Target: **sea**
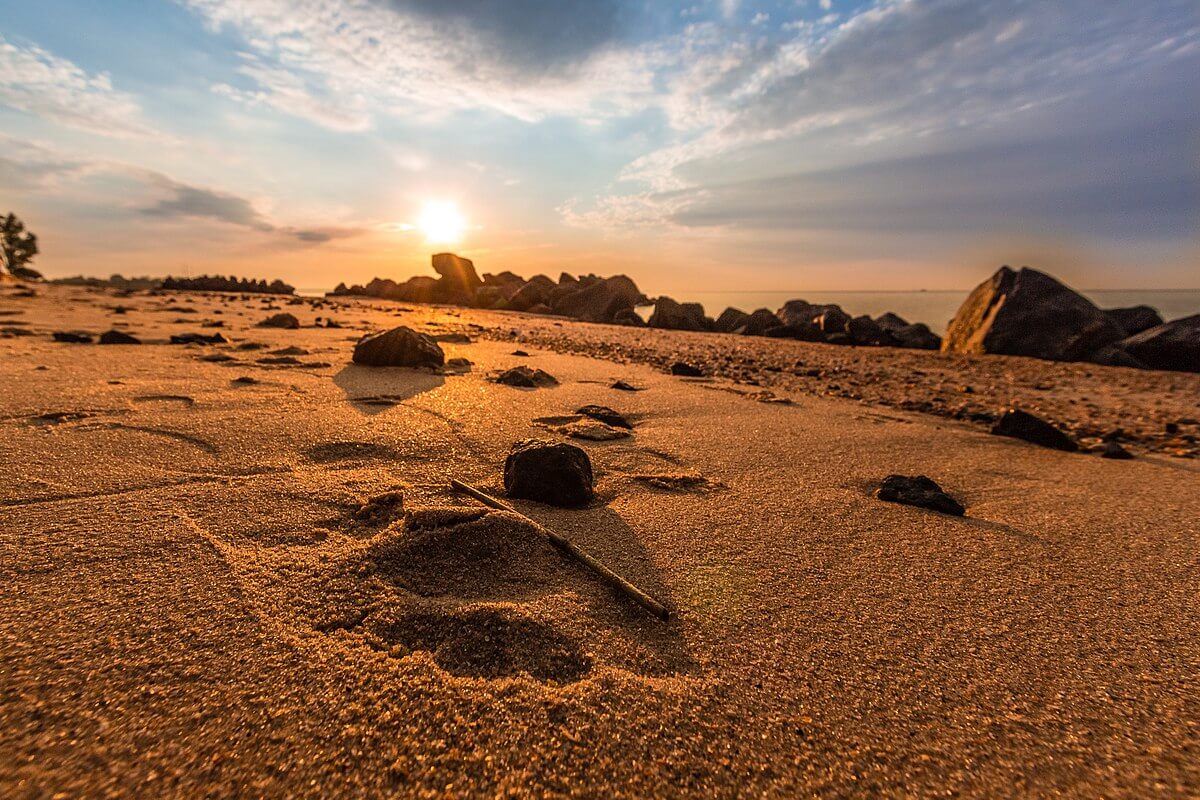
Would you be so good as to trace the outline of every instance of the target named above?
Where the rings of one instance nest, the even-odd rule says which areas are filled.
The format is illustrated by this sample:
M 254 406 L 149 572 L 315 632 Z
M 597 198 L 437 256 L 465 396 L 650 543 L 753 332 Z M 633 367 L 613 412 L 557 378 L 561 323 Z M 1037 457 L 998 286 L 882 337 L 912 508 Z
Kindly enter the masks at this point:
M 695 291 L 670 295 L 682 302 L 701 302 L 710 316 L 716 317 L 728 306 L 748 312 L 761 308 L 777 311 L 790 299 L 802 299 L 815 304 L 838 304 L 851 316 L 869 315 L 875 317 L 887 312 L 894 312 L 910 322 L 925 322 L 935 333 L 942 334 L 970 291 Z M 1200 313 L 1200 289 L 1180 289 L 1176 290 L 1081 290 L 1083 294 L 1102 308 L 1148 305 L 1158 310 L 1166 321 Z M 321 296 L 328 290 L 308 288 L 297 291 L 302 296 Z M 646 318 L 652 309 L 646 308 L 640 310 Z

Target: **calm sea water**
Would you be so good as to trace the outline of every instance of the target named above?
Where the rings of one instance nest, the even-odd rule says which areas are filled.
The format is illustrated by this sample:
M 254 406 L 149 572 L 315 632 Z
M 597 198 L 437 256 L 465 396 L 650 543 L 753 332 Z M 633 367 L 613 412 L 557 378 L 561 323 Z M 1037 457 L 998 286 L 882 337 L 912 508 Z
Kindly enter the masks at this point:
M 715 317 L 730 306 L 749 312 L 764 307 L 776 312 L 789 299 L 800 299 L 819 304 L 837 303 L 851 316 L 866 314 L 874 317 L 889 311 L 896 313 L 910 322 L 924 322 L 935 332 L 942 334 L 969 292 L 959 291 L 877 292 L 862 291 L 816 292 L 793 291 L 789 292 L 711 292 L 695 291 L 685 297 L 676 294 L 676 299 L 703 303 L 708 314 Z M 1200 289 L 1162 291 L 1144 290 L 1082 291 L 1084 295 L 1102 308 L 1142 305 L 1154 307 L 1167 320 L 1200 313 Z
M 924 322 L 935 332 L 942 333 L 967 295 L 968 291 L 946 291 L 884 292 L 854 291 L 826 292 L 780 291 L 759 292 L 751 291 L 697 291 L 686 294 L 672 294 L 677 300 L 702 303 L 709 315 L 716 317 L 726 308 L 731 306 L 749 312 L 764 307 L 776 312 L 787 300 L 800 299 L 820 304 L 836 303 L 852 316 L 866 314 L 874 317 L 889 311 L 896 313 L 910 322 Z M 1154 307 L 1167 320 L 1200 313 L 1200 289 L 1186 290 L 1123 290 L 1085 291 L 1081 292 L 1102 308 L 1143 305 Z M 324 289 L 300 289 L 297 293 L 308 296 L 322 296 Z M 640 310 L 646 318 L 652 309 L 646 308 Z

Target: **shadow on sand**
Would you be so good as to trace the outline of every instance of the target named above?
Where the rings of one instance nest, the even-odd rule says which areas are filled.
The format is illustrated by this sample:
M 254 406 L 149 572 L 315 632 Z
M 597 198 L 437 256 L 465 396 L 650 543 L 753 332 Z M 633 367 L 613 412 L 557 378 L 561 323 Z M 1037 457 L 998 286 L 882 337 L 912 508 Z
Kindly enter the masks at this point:
M 445 376 L 426 371 L 397 367 L 368 367 L 351 364 L 346 366 L 334 376 L 334 383 L 345 392 L 350 403 L 361 413 L 368 415 L 376 414 L 413 397 L 440 387 L 445 381 Z

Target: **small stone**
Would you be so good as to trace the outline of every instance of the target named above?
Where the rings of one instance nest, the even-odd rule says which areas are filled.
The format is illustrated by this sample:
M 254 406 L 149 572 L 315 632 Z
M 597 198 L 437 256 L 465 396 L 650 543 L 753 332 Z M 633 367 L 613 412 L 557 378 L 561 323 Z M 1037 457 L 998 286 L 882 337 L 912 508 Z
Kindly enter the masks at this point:
M 1118 442 L 1109 440 L 1105 442 L 1100 456 L 1107 459 L 1126 460 L 1134 458 L 1134 456 Z
M 170 338 L 171 344 L 217 344 L 228 343 L 229 341 L 225 336 L 220 333 L 216 333 L 211 335 L 206 335 L 197 333 L 174 334 Z
M 992 434 L 1021 439 L 1041 446 L 1073 453 L 1079 449 L 1077 443 L 1052 424 L 1026 412 L 1010 408 L 1001 418 L 991 430 Z
M 258 327 L 262 327 L 288 329 L 296 329 L 300 327 L 300 323 L 297 317 L 289 313 L 284 312 L 270 316 L 258 323 Z
M 642 388 L 634 386 L 622 380 L 618 380 L 611 384 L 610 388 L 615 390 L 635 392 L 644 390 Z
M 618 412 L 608 407 L 597 405 L 586 405 L 576 410 L 576 413 L 598 421 L 606 425 L 619 428 L 631 429 L 632 425 Z
M 875 494 L 880 500 L 922 507 L 950 515 L 961 516 L 965 513 L 964 507 L 956 500 L 948 494 L 935 482 L 926 476 L 920 475 L 911 477 L 893 474 L 886 477 Z
M 444 354 L 439 345 L 429 336 L 415 331 L 405 326 L 400 326 L 386 332 L 364 336 L 355 346 L 353 360 L 356 364 L 378 367 L 441 367 L 444 363 Z
M 231 381 L 232 384 L 239 385 L 254 385 L 260 383 L 260 381 L 250 376 L 239 376 Z
M 531 439 L 516 442 L 506 460 L 504 470 L 504 485 L 508 497 L 529 499 L 561 507 L 583 506 L 593 498 L 593 472 L 587 453 L 574 445 Z
M 525 388 L 535 388 L 555 386 L 559 383 L 553 376 L 540 369 L 535 369 L 525 366 L 518 366 L 505 371 L 500 374 L 495 378 L 495 382 L 510 386 Z
M 63 331 L 65 332 L 55 332 L 52 334 L 54 341 L 64 343 L 90 343 L 94 340 L 91 335 L 86 333 Z
M 101 334 L 99 341 L 100 344 L 120 344 L 131 345 L 142 344 L 139 339 L 125 332 L 113 329 Z
M 676 362 L 670 366 L 670 373 L 673 375 L 687 377 L 703 377 L 704 373 L 698 368 L 684 362 Z
M 511 355 L 519 357 L 528 357 L 529 353 L 525 351 L 521 350 L 514 350 Z
M 236 360 L 226 353 L 211 353 L 200 357 L 200 361 L 211 363 L 224 363 Z

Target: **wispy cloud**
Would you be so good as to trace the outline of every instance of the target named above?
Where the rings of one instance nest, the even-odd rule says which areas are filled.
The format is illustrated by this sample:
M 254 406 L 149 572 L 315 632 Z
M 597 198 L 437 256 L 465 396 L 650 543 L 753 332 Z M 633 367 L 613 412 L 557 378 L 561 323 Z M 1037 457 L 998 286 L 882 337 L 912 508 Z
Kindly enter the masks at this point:
M 91 74 L 70 61 L 59 57 L 39 47 L 15 44 L 0 37 L 0 103 L 68 127 L 116 138 L 137 139 L 153 137 L 159 135 L 145 120 L 139 104 L 132 96 L 113 87 L 110 77 L 104 73 Z

